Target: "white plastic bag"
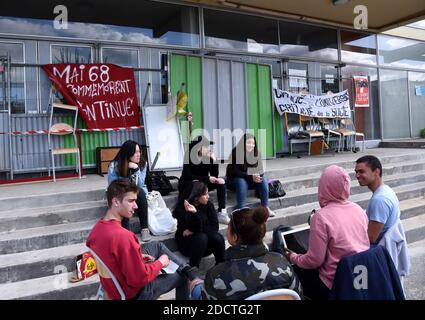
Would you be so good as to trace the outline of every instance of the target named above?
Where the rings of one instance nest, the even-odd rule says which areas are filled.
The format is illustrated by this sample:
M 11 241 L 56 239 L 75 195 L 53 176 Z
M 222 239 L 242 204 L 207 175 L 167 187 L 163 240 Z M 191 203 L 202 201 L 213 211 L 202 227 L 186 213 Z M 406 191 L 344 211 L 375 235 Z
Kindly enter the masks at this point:
M 175 232 L 177 228 L 177 220 L 173 218 L 171 211 L 167 207 L 161 195 L 158 191 L 152 191 L 147 194 L 148 212 L 148 226 L 151 233 L 156 236 L 164 235 Z

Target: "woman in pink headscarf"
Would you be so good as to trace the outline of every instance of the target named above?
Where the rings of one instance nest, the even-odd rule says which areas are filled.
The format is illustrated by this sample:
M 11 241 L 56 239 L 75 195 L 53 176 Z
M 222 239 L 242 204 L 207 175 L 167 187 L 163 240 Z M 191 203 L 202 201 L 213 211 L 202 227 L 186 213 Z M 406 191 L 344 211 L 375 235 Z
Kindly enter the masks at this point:
M 309 240 L 309 247 L 306 254 L 297 254 L 289 251 L 285 252 L 288 260 L 295 265 L 294 268 L 298 275 L 302 284 L 305 296 L 315 300 L 323 300 L 328 299 L 339 260 L 343 257 L 367 250 L 369 246 L 369 240 L 367 231 L 368 225 L 368 219 L 363 209 L 349 200 L 351 180 L 347 172 L 339 166 L 333 165 L 326 168 L 320 177 L 318 191 L 318 199 L 321 208 L 312 216 Z

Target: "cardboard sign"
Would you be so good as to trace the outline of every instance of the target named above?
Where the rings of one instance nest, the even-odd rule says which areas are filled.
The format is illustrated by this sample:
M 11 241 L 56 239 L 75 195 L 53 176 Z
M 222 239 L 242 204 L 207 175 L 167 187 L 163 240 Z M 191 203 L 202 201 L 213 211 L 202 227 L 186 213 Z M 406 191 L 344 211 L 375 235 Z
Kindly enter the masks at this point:
M 140 116 L 133 69 L 120 67 L 112 64 L 50 64 L 42 66 L 57 90 L 62 94 L 69 104 L 78 106 L 80 114 L 86 124 L 88 129 L 100 129 L 124 127 L 136 126 L 140 125 Z

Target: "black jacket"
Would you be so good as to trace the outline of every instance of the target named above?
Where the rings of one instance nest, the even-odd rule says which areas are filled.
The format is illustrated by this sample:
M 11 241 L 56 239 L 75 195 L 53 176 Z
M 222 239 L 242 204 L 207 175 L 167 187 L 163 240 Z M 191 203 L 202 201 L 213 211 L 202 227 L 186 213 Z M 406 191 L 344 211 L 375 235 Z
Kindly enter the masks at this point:
M 209 157 L 201 157 L 197 156 L 195 150 L 192 153 L 192 149 L 197 145 L 192 143 L 190 144 L 188 152 L 186 152 L 185 156 L 183 169 L 182 174 L 179 180 L 179 191 L 181 192 L 194 180 L 198 180 L 207 184 L 209 183 L 209 177 L 211 176 L 218 177 L 219 173 L 219 167 L 217 163 L 213 161 L 213 159 Z M 192 159 L 191 152 L 193 157 L 196 157 L 196 159 Z
M 176 234 L 176 237 L 182 236 L 184 230 L 187 229 L 195 233 L 198 232 L 217 232 L 219 228 L 219 225 L 216 211 L 213 204 L 209 201 L 206 205 L 201 205 L 197 207 L 197 213 L 187 213 L 183 205 L 177 206 L 174 212 L 174 216 L 178 222 Z
M 235 148 L 231 155 L 230 162 L 226 168 L 226 177 L 228 181 L 229 181 L 236 177 L 240 178 L 244 178 L 250 181 L 252 181 L 253 174 L 259 174 L 261 177 L 264 173 L 261 156 L 259 154 L 257 158 L 257 165 L 238 164 L 238 159 L 236 155 Z

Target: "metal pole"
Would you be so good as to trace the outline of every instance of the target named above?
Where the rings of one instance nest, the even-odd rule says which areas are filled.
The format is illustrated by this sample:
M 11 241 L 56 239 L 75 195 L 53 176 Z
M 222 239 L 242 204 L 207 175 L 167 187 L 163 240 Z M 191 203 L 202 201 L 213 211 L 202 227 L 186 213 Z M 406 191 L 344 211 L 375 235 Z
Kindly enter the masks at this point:
M 7 69 L 7 75 L 6 79 L 7 83 L 7 90 L 8 110 L 8 126 L 9 132 L 12 132 L 11 109 L 11 71 L 10 60 L 11 58 L 9 54 L 7 54 L 7 66 L 6 71 Z M 10 171 L 10 175 L 12 181 L 14 179 L 13 160 L 12 139 L 12 134 L 9 134 L 9 151 Z
M 147 87 L 143 101 L 143 103 L 141 107 L 141 108 L 145 107 L 146 103 L 146 100 L 149 93 L 151 87 L 151 83 L 149 82 L 148 81 Z

